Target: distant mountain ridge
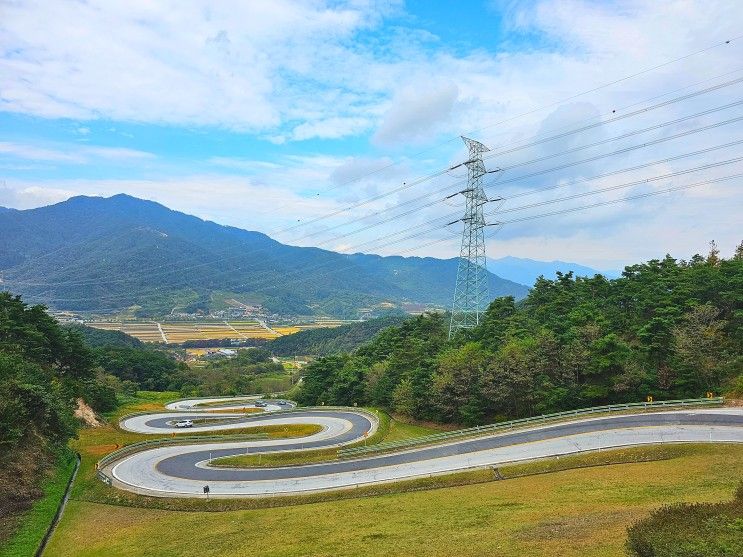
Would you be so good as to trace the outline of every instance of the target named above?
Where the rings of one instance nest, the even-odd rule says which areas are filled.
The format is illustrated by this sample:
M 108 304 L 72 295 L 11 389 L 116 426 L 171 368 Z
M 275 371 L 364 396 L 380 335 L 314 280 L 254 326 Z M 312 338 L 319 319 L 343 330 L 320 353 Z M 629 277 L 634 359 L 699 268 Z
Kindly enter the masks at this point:
M 79 196 L 54 205 L 27 210 L 0 212 L 0 268 L 4 281 L 0 287 L 19 293 L 35 303 L 46 303 L 56 309 L 79 311 L 111 311 L 139 305 L 141 315 L 161 315 L 176 311 L 207 311 L 234 299 L 242 303 L 260 303 L 273 312 L 288 314 L 319 314 L 357 317 L 359 309 L 384 302 L 407 302 L 449 306 L 459 260 L 411 257 L 386 257 L 362 254 L 347 255 L 311 247 L 296 247 L 279 243 L 262 233 L 221 225 L 169 209 L 157 203 L 121 194 L 108 198 Z M 512 295 L 520 299 L 529 291 L 526 286 L 489 274 L 491 296 Z
M 487 264 L 489 271 L 503 278 L 526 285 L 532 286 L 539 276 L 543 276 L 548 279 L 554 279 L 558 271 L 564 274 L 571 271 L 577 276 L 587 276 L 591 277 L 597 274 L 601 274 L 609 278 L 617 278 L 621 273 L 617 271 L 602 271 L 576 263 L 557 260 L 551 261 L 543 261 L 507 256 L 499 259 L 489 259 Z

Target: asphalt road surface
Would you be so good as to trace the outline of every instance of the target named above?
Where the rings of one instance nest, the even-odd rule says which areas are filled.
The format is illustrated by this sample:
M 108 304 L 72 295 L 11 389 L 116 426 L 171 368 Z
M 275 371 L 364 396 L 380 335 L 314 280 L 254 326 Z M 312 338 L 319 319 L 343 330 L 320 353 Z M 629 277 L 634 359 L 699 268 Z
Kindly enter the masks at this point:
M 266 411 L 273 411 L 291 408 L 297 406 L 294 402 L 282 399 L 272 399 L 264 398 L 258 395 L 251 395 L 247 396 L 206 398 L 188 399 L 178 400 L 167 404 L 165 408 L 169 410 L 184 411 L 190 411 L 239 410 L 243 408 L 256 408 L 256 402 L 260 400 L 267 403 L 267 407 L 262 408 Z
M 155 448 L 124 457 L 109 468 L 117 487 L 155 496 L 201 496 L 205 485 L 210 485 L 210 495 L 220 497 L 263 496 L 340 489 L 533 459 L 612 447 L 675 442 L 743 442 L 743 408 L 721 408 L 596 417 L 451 442 L 446 444 L 348 460 L 299 466 L 244 469 L 217 467 L 209 463 L 214 459 L 243 454 L 321 448 L 354 442 L 376 427 L 375 421 L 366 414 L 352 410 L 298 410 L 273 416 L 264 415 L 239 419 L 240 428 L 247 424 L 315 423 L 324 427 L 320 433 L 300 439 L 255 441 L 247 443 L 228 442 Z M 142 426 L 166 432 L 169 417 L 149 415 Z M 179 419 L 204 416 L 176 413 Z

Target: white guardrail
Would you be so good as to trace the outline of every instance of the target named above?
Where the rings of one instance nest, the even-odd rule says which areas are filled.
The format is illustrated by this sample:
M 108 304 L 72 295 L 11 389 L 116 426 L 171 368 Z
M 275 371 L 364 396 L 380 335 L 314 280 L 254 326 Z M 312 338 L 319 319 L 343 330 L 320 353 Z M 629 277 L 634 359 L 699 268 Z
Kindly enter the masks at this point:
M 254 434 L 214 435 L 192 436 L 180 436 L 165 438 L 161 438 L 137 442 L 120 448 L 106 455 L 97 462 L 96 467 L 99 471 L 99 478 L 102 474 L 101 470 L 113 462 L 123 457 L 133 453 L 149 449 L 163 446 L 182 445 L 187 445 L 228 441 L 235 442 L 268 439 L 268 433 L 256 433 Z M 102 479 L 106 483 L 110 483 Z
M 482 436 L 517 427 L 593 414 L 620 412 L 631 410 L 647 411 L 671 407 L 706 406 L 716 406 L 724 403 L 724 397 L 689 399 L 619 404 L 572 410 L 457 430 L 438 433 L 406 440 L 345 448 L 338 451 L 338 458 L 355 457 L 448 442 L 452 440 Z M 143 441 L 127 445 L 110 453 L 99 460 L 96 465 L 98 478 L 108 485 L 112 485 L 112 479 L 103 469 L 124 456 L 159 446 L 195 444 L 215 442 L 233 442 L 266 439 L 268 434 L 252 434 L 169 437 Z M 367 416 L 378 424 L 378 416 L 369 410 L 353 407 L 318 406 L 287 409 L 273 412 L 269 416 L 308 411 L 331 411 L 335 410 L 356 412 Z M 246 423 L 266 417 L 267 413 L 247 416 Z M 137 412 L 122 417 L 121 421 L 134 416 L 154 414 L 158 412 Z
M 122 447 L 102 457 L 96 464 L 97 474 L 100 480 L 108 485 L 112 485 L 112 478 L 103 470 L 117 460 L 134 453 L 162 446 L 185 445 L 219 442 L 236 442 L 267 439 L 269 434 L 263 433 L 255 434 L 233 434 L 167 437 L 141 441 Z M 247 428 L 251 422 L 282 415 L 305 411 L 350 411 L 367 416 L 373 423 L 378 425 L 379 419 L 375 413 L 363 408 L 331 406 L 317 406 L 311 407 L 293 408 L 266 413 L 245 415 L 243 419 Z M 131 413 L 121 417 L 118 422 L 137 416 L 161 414 L 161 411 L 148 411 Z
M 457 439 L 485 435 L 525 425 L 530 425 L 591 414 L 619 412 L 630 410 L 639 410 L 643 411 L 669 407 L 686 406 L 708 406 L 724 404 L 724 397 L 688 399 L 619 404 L 585 408 L 543 415 L 457 430 L 443 432 L 415 438 L 366 446 L 351 447 L 339 450 L 337 455 L 341 458 L 354 457 L 385 452 L 394 450 L 442 443 Z

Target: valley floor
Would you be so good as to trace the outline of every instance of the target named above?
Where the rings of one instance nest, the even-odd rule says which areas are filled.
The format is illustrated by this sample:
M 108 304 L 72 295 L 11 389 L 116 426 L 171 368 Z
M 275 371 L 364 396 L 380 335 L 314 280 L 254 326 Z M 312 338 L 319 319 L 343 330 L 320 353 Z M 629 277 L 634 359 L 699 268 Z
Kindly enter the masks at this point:
M 737 483 L 743 475 L 743 447 L 734 445 L 686 445 L 671 453 L 672 459 L 575 469 L 464 486 L 264 509 L 215 512 L 190 512 L 149 509 L 89 502 L 73 497 L 45 555 L 53 557 L 216 556 L 398 556 L 479 555 L 567 557 L 623 555 L 627 526 L 663 504 L 681 501 L 720 501 L 730 499 Z M 612 461 L 612 452 L 605 452 L 603 459 Z

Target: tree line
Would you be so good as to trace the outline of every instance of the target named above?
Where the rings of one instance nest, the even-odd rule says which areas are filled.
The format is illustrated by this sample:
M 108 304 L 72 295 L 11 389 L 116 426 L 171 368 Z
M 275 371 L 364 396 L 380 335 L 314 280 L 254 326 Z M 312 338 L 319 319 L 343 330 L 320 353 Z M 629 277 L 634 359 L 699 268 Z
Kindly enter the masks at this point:
M 12 527 L 13 516 L 29 507 L 34 499 L 41 495 L 40 484 L 47 470 L 62 456 L 66 454 L 66 442 L 75 435 L 79 422 L 74 416 L 78 398 L 93 401 L 108 389 L 98 381 L 98 372 L 91 352 L 77 332 L 63 328 L 40 306 L 28 307 L 19 297 L 0 291 L 0 534 Z
M 698 397 L 727 390 L 743 394 L 743 243 L 731 259 L 722 259 L 714 244 L 707 258 L 698 255 L 685 262 L 669 257 L 626 267 L 621 277 L 612 280 L 600 275 L 588 278 L 559 273 L 551 280 L 540 277 L 526 298 L 518 303 L 511 297 L 498 298 L 490 304 L 480 325 L 448 339 L 448 315 L 426 314 L 381 332 L 375 339 L 353 352 L 321 358 L 307 366 L 299 398 L 303 404 L 370 404 L 383 406 L 413 418 L 471 425 L 589 406 L 654 399 Z
M 402 323 L 408 316 L 403 313 L 394 313 L 394 314 L 330 328 L 322 328 L 310 329 L 272 339 L 265 345 L 271 352 L 279 356 L 311 355 L 316 356 L 322 356 L 351 351 L 371 340 L 383 329 Z

